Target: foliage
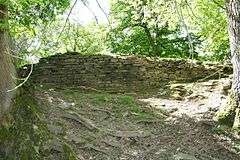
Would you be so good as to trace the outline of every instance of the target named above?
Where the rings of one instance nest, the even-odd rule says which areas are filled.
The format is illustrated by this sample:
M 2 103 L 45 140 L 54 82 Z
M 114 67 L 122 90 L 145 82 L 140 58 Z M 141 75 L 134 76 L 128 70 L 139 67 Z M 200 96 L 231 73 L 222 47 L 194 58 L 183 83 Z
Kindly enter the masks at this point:
M 93 23 L 83 27 L 84 26 L 75 25 L 71 25 L 68 31 L 66 31 L 67 33 L 63 35 L 62 39 L 61 39 L 63 44 L 65 45 L 67 50 L 70 51 L 78 52 L 82 54 L 92 54 L 100 52 L 105 49 L 104 43 L 105 43 L 105 35 L 106 30 L 105 26 L 100 26 L 102 25 L 97 26 L 97 25 Z
M 95 24 L 90 24 L 86 26 L 82 26 L 78 24 L 72 24 L 68 23 L 65 29 L 62 32 L 61 24 L 61 20 L 53 22 L 53 23 L 46 31 L 43 36 L 42 50 L 39 51 L 43 55 L 49 55 L 49 53 L 54 53 L 58 52 L 62 53 L 69 52 L 78 52 L 82 54 L 95 54 L 100 52 L 105 49 L 105 45 L 104 45 L 106 37 L 105 36 L 106 29 L 105 26 L 98 26 Z
M 224 0 L 211 1 L 205 0 L 188 1 L 176 0 L 177 1 L 136 0 L 129 2 L 121 0 L 112 0 L 111 8 L 112 28 L 109 38 L 110 42 L 109 45 L 113 52 L 137 54 L 156 55 L 162 57 L 188 57 L 191 53 L 195 55 L 199 54 L 202 60 L 212 60 L 216 61 L 223 60 L 229 53 L 229 43 L 227 31 L 227 20 L 226 11 L 224 7 Z
M 218 60 L 216 61 L 223 60 L 229 53 L 229 43 L 227 27 L 227 18 L 225 6 L 224 3 L 226 2 L 223 0 L 215 0 L 217 1 L 202 0 L 190 1 L 186 0 L 188 1 L 183 1 L 179 4 L 182 6 L 183 11 L 183 15 L 184 17 L 188 23 L 187 25 L 193 28 L 194 32 L 202 38 L 200 39 L 204 42 L 203 43 L 200 47 L 201 52 L 207 59 L 214 60 Z
M 10 0 L 9 8 L 10 17 L 9 19 L 12 25 L 9 25 L 12 27 L 21 26 L 29 28 L 32 28 L 40 23 L 47 23 L 55 18 L 55 16 L 61 13 L 70 5 L 70 1 L 68 0 L 60 0 L 62 1 L 56 0 Z
M 37 52 L 39 44 L 41 43 L 41 39 L 38 31 L 44 32 L 46 26 L 51 22 L 55 20 L 56 16 L 63 13 L 67 8 L 70 4 L 70 0 L 27 0 L 8 0 L 9 13 L 9 19 L 8 21 L 10 30 L 11 44 L 11 53 L 20 57 L 25 58 L 24 56 L 29 54 L 33 54 Z
M 138 0 L 130 1 L 116 0 L 112 2 L 112 6 L 111 11 L 112 15 L 112 24 L 113 26 L 109 35 L 110 47 L 112 48 L 112 52 L 128 53 L 137 54 L 144 54 L 152 56 L 169 57 L 188 57 L 192 54 L 197 55 L 195 51 L 196 45 L 200 43 L 198 37 L 193 34 L 189 34 L 188 36 L 191 36 L 192 42 L 190 42 L 187 36 L 182 31 L 182 27 L 176 22 L 176 18 L 172 18 L 174 13 L 175 13 L 174 17 L 176 17 L 176 13 L 170 8 L 172 7 L 170 2 L 160 1 Z M 193 47 L 193 52 L 191 52 L 190 44 L 188 43 L 192 43 Z
M 36 55 L 40 57 L 62 52 L 71 51 L 76 51 L 85 54 L 94 54 L 109 50 L 114 53 L 133 54 L 142 54 L 150 56 L 168 57 L 197 58 L 199 54 L 204 56 L 201 60 L 222 60 L 229 52 L 229 42 L 227 34 L 227 24 L 225 11 L 223 7 L 224 0 L 219 0 L 212 2 L 205 0 L 188 1 L 176 0 L 162 1 L 164 0 L 135 0 L 131 1 L 117 0 L 111 0 L 111 12 L 110 19 L 111 23 L 110 32 L 106 26 L 102 25 L 91 24 L 84 26 L 70 22 L 67 23 L 64 30 L 62 31 L 65 21 L 56 17 L 64 12 L 69 5 L 69 0 L 60 1 L 52 0 L 43 1 L 31 0 L 27 2 L 23 0 L 17 1 L 11 0 L 10 15 L 10 23 L 14 52 L 17 52 L 20 57 L 26 58 L 25 55 Z
M 97 25 L 94 23 L 83 26 L 79 24 L 73 24 L 68 22 L 63 29 L 64 22 L 65 23 L 63 19 L 59 18 L 53 21 L 49 24 L 45 26 L 46 25 L 40 25 L 35 27 L 35 31 L 36 35 L 32 34 L 27 31 L 22 33 L 19 37 L 15 39 L 22 45 L 18 49 L 19 53 L 18 55 L 23 57 L 27 55 L 33 55 L 39 57 L 44 57 L 59 53 L 72 52 L 78 52 L 82 54 L 97 54 L 107 49 L 105 44 L 106 38 L 106 27 L 103 25 Z

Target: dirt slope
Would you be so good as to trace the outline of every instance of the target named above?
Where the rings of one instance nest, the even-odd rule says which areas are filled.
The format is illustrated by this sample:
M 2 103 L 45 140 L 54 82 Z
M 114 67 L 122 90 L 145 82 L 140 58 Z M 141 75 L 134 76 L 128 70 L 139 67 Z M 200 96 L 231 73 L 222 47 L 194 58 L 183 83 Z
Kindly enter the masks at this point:
M 56 135 L 47 147 L 50 153 L 46 159 L 63 159 L 63 144 L 67 144 L 73 148 L 76 158 L 80 160 L 161 160 L 239 160 L 240 156 L 236 147 L 239 140 L 229 134 L 224 133 L 212 119 L 212 117 L 218 108 L 225 103 L 226 99 L 223 86 L 229 86 L 227 78 L 222 80 L 211 81 L 193 84 L 175 84 L 171 86 L 171 96 L 168 98 L 162 98 L 162 93 L 146 97 L 141 96 L 113 95 L 105 93 L 86 93 L 75 90 L 38 89 L 35 93 L 40 105 L 45 107 L 46 113 L 46 121 L 51 132 Z

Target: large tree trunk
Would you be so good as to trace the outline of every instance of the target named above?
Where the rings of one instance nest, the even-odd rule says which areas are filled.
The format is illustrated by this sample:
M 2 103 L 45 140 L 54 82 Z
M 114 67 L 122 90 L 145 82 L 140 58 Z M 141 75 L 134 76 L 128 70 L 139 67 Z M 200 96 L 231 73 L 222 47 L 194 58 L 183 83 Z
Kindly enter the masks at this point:
M 240 126 L 240 74 L 240 1 L 238 0 L 226 0 L 227 11 L 228 17 L 228 28 L 230 43 L 231 56 L 231 60 L 233 67 L 233 81 L 232 85 L 231 92 L 228 98 L 228 104 L 223 109 L 218 112 L 218 119 L 223 122 L 226 122 L 231 125 L 235 128 L 239 128 Z
M 8 33 L 8 27 L 7 2 L 2 2 L 2 4 L 0 4 L 0 125 L 2 125 L 6 123 L 6 115 L 8 115 L 10 108 L 11 101 L 13 97 L 14 93 L 7 91 L 13 88 L 15 84 L 14 79 L 15 73 L 15 69 L 10 56 L 9 52 Z

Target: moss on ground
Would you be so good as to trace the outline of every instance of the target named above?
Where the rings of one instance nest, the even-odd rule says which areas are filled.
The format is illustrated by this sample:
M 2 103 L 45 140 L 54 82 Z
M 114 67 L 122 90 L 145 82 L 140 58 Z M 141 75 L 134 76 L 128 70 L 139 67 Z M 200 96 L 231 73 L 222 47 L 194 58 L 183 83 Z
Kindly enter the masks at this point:
M 42 112 L 36 101 L 30 92 L 24 92 L 22 91 L 20 95 L 17 96 L 15 100 L 12 108 L 11 117 L 11 122 L 9 126 L 5 126 L 0 128 L 1 135 L 0 139 L 1 143 L 1 147 L 5 147 L 2 150 L 2 158 L 7 159 L 21 159 L 25 160 L 30 159 L 39 159 L 43 154 L 41 151 L 41 149 L 48 137 L 47 135 L 49 135 L 45 125 L 42 120 Z
M 12 107 L 11 116 L 11 123 L 7 126 L 0 127 L 0 159 L 9 160 L 21 159 L 22 160 L 36 160 L 43 159 L 48 156 L 49 153 L 45 150 L 45 147 L 49 141 L 53 136 L 48 130 L 46 121 L 44 119 L 44 114 L 43 107 L 38 105 L 38 103 L 33 93 L 29 90 L 24 90 L 26 91 L 21 90 L 21 92 L 15 99 Z M 63 160 L 71 160 L 76 159 L 72 150 L 66 143 L 63 147 L 64 151 Z

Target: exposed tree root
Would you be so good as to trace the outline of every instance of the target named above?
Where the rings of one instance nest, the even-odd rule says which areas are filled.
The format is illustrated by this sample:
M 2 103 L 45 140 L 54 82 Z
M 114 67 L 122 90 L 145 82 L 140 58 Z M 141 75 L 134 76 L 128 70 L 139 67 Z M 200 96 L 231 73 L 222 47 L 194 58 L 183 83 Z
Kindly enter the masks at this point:
M 139 123 L 159 123 L 163 121 L 160 119 L 143 119 L 136 122 Z
M 98 152 L 102 153 L 106 155 L 109 155 L 107 152 L 101 149 L 96 147 L 91 144 L 89 144 L 83 147 L 80 148 L 83 149 L 91 149 Z
M 69 111 L 68 113 L 63 115 L 64 118 L 71 119 L 75 121 L 84 125 L 84 126 L 90 130 L 98 129 L 94 123 L 90 120 L 84 117 L 79 115 L 79 114 L 75 112 Z
M 147 132 L 139 131 L 121 131 L 105 130 L 98 127 L 90 120 L 82 116 L 75 112 L 69 111 L 68 114 L 65 114 L 64 117 L 70 119 L 71 119 L 77 122 L 82 124 L 87 128 L 90 130 L 94 130 L 95 129 L 103 132 L 114 137 L 123 138 L 133 138 L 138 137 L 142 138 L 150 136 L 151 134 Z
M 94 108 L 91 110 L 97 111 L 104 112 L 112 116 L 115 114 L 111 113 L 111 111 L 106 110 L 99 108 Z
M 110 141 L 108 140 L 103 140 L 102 142 L 108 145 L 109 146 L 116 148 L 121 148 L 121 144 L 120 146 L 119 143 Z
M 151 136 L 151 134 L 147 132 L 139 131 L 115 131 L 115 133 L 112 133 L 108 132 L 108 134 L 110 134 L 112 136 L 120 138 L 137 138 L 135 137 L 144 138 L 150 136 Z

